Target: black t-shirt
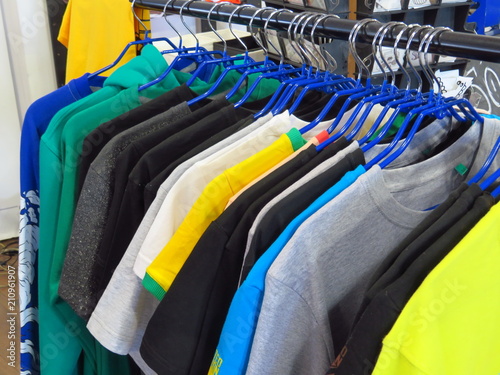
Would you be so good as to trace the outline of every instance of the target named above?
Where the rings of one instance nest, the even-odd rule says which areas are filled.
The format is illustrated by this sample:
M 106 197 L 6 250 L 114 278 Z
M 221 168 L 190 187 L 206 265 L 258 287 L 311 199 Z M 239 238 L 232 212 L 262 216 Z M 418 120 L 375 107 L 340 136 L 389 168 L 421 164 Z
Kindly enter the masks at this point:
M 199 145 L 193 148 L 174 162 L 170 164 L 167 168 L 162 171 L 145 186 L 144 193 L 144 203 L 145 211 L 147 211 L 153 202 L 160 187 L 175 169 L 181 164 L 230 136 L 235 133 L 251 124 L 255 121 L 253 115 L 249 115 L 235 124 L 214 135 Z
M 152 318 L 143 341 L 142 353 L 144 358 L 151 367 L 161 373 L 167 368 L 175 368 L 176 373 L 197 374 L 207 372 L 214 353 L 231 300 L 236 291 L 249 227 L 254 220 L 244 218 L 255 217 L 263 206 L 278 194 L 303 176 L 322 161 L 317 161 L 318 155 L 315 146 L 311 145 L 286 164 L 270 174 L 241 194 L 216 221 L 211 224 L 201 238 Z M 175 352 L 177 347 L 183 347 L 183 354 Z M 335 152 L 324 150 L 324 153 L 333 156 Z M 347 145 L 345 138 L 340 144 Z M 151 348 L 161 348 L 152 352 Z M 188 310 L 189 314 L 180 313 Z
M 382 346 L 382 341 L 394 324 L 406 304 L 427 276 L 493 206 L 495 202 L 489 193 L 485 193 L 476 199 L 470 211 L 464 214 L 464 207 L 461 203 L 459 198 L 455 203 L 434 225 L 442 225 L 450 228 L 442 232 L 438 239 L 426 241 L 418 239 L 410 244 L 409 249 L 415 243 L 420 250 L 417 257 L 402 272 L 396 271 L 400 276 L 394 281 L 382 289 L 374 296 L 351 333 L 349 339 L 327 374 L 344 375 L 371 373 L 375 365 Z M 420 237 L 426 237 L 425 231 Z M 433 231 L 431 227 L 426 231 Z M 452 225 L 443 225 L 447 223 Z
M 149 119 L 158 114 L 162 113 L 175 106 L 192 99 L 197 96 L 187 85 L 183 84 L 150 101 L 115 118 L 102 124 L 88 134 L 83 143 L 82 152 L 79 163 L 79 171 L 77 196 L 79 196 L 89 169 L 91 164 L 105 146 L 113 137 L 130 128 L 140 123 Z
M 161 374 L 165 364 L 176 369 L 176 373 L 207 373 L 232 296 L 237 288 L 240 262 L 223 262 L 226 252 L 225 247 L 230 236 L 242 216 L 255 199 L 259 197 L 270 188 L 281 182 L 294 171 L 301 168 L 318 153 L 313 145 L 248 189 L 213 222 L 209 226 L 198 242 L 153 316 L 143 341 L 144 347 L 148 347 L 145 359 L 148 365 Z M 225 277 L 223 283 L 216 283 L 221 268 Z M 195 358 L 195 353 L 207 346 L 208 350 L 203 349 L 202 358 Z M 182 347 L 182 356 L 179 352 L 169 356 L 176 347 Z M 208 307 L 215 298 L 215 311 Z M 155 354 L 150 354 L 150 347 L 158 348 Z M 210 335 L 202 334 L 202 330 L 209 328 Z M 193 368 L 200 369 L 193 372 Z
M 248 251 L 245 257 L 241 272 L 241 282 L 243 282 L 253 266 L 258 259 L 272 244 L 291 221 L 303 211 L 322 194 L 342 178 L 344 174 L 360 165 L 365 164 L 364 153 L 359 149 L 353 152 L 325 171 L 312 179 L 275 204 L 264 216 L 256 228 Z M 338 147 L 338 143 L 342 138 L 325 149 Z

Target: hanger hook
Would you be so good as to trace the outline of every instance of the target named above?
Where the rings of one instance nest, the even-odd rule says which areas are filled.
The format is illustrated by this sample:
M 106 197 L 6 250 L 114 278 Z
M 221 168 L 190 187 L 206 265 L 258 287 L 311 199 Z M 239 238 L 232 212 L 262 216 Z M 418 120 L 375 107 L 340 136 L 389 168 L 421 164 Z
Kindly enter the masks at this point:
M 276 10 L 272 11 L 268 18 L 266 20 L 264 26 L 264 35 L 266 35 L 266 39 L 267 43 L 273 47 L 273 48 L 277 53 L 280 57 L 280 61 L 282 61 L 283 57 L 282 53 L 281 53 L 275 45 L 271 42 L 270 38 L 267 37 L 267 31 L 269 22 L 275 14 L 278 14 L 282 12 L 284 10 L 282 9 L 274 9 Z
M 391 21 L 393 22 L 388 22 L 386 27 L 384 29 L 380 37 L 379 44 L 379 49 L 382 61 L 386 64 L 389 69 L 391 76 L 392 79 L 391 84 L 395 85 L 396 81 L 396 78 L 394 70 L 392 69 L 390 65 L 387 61 L 383 53 L 382 54 L 382 49 L 383 41 L 388 32 L 393 30 L 396 26 L 401 25 L 405 25 L 404 23 L 396 21 Z M 397 59 L 397 55 L 394 55 L 394 58 Z
M 355 60 L 357 66 L 359 70 L 358 75 L 358 81 L 360 82 L 362 77 L 362 73 L 363 69 L 367 74 L 368 79 L 371 77 L 371 73 L 369 69 L 359 56 L 357 53 L 355 44 L 358 34 L 362 27 L 370 23 L 375 22 L 380 23 L 377 19 L 367 18 L 357 22 L 351 31 L 348 39 L 349 47 L 351 53 Z
M 179 38 L 179 48 L 181 48 L 183 43 L 182 36 L 180 33 L 167 18 L 166 9 L 174 0 L 168 0 L 163 9 L 162 15 L 167 24 L 171 27 L 178 36 Z
M 310 16 L 306 17 L 303 24 L 302 25 L 299 35 L 299 41 L 302 41 L 303 45 L 303 47 L 308 53 L 316 63 L 316 68 L 318 73 L 320 69 L 320 61 L 316 54 L 314 54 L 314 51 L 311 51 L 306 43 L 307 41 L 304 34 L 305 28 L 310 21 L 320 16 L 320 14 L 311 14 Z
M 185 21 L 183 13 L 185 7 L 187 6 L 189 11 L 189 5 L 196 0 L 189 0 L 183 4 L 180 9 L 179 12 L 180 17 L 182 22 L 184 26 L 196 40 L 196 45 L 195 47 L 197 51 L 199 47 L 199 41 L 194 32 L 190 29 Z
M 300 50 L 294 44 L 295 42 L 292 37 L 292 29 L 295 24 L 297 19 L 302 17 L 304 15 L 300 13 L 293 18 L 288 27 L 287 31 L 288 37 L 289 42 L 290 40 L 290 45 L 292 48 L 296 53 L 301 60 L 303 65 L 306 65 L 306 61 Z
M 237 12 L 239 13 L 242 9 L 256 6 L 249 4 L 238 5 L 237 7 L 230 15 L 229 19 L 228 20 L 229 25 L 229 29 L 231 33 L 238 41 L 243 47 L 245 50 L 245 56 L 248 56 L 248 48 L 244 42 L 235 34 L 232 28 L 232 19 L 235 13 Z
M 301 23 L 306 18 L 310 15 L 314 13 L 311 12 L 302 12 L 300 16 L 295 25 L 293 33 L 293 38 L 297 45 L 301 53 L 305 60 L 306 64 L 312 66 L 312 62 L 307 52 L 304 48 L 300 42 L 300 38 L 296 35 L 298 35 L 298 29 Z
M 280 13 L 287 12 L 291 12 L 290 10 L 286 9 L 278 9 L 271 13 L 269 17 L 266 21 L 264 28 L 264 32 L 267 33 L 267 29 L 269 21 L 276 15 L 276 19 L 278 22 L 278 17 Z M 284 54 L 280 45 L 280 47 L 279 51 L 270 40 L 269 38 L 268 40 L 269 44 L 275 49 L 278 54 L 280 58 L 280 65 L 284 65 Z M 279 41 L 279 33 L 277 33 L 278 43 Z
M 268 55 L 268 50 L 267 48 L 262 41 L 257 38 L 257 33 L 254 34 L 252 30 L 253 30 L 253 22 L 257 15 L 267 10 L 273 10 L 276 8 L 269 7 L 265 7 L 263 8 L 257 8 L 257 10 L 253 15 L 249 23 L 250 32 L 254 39 L 257 43 L 264 51 L 266 58 Z
M 212 23 L 211 18 L 213 11 L 222 6 L 226 4 L 231 4 L 228 2 L 219 2 L 214 5 L 211 8 L 208 13 L 207 18 L 208 24 L 210 28 L 221 41 L 222 42 L 224 47 L 223 52 L 224 56 L 226 56 L 227 48 L 227 43 L 225 39 L 217 32 L 216 28 L 213 27 Z
M 411 60 L 410 47 L 413 40 L 418 33 L 420 33 L 426 29 L 432 28 L 432 26 L 428 25 L 421 26 L 417 24 L 410 32 L 408 37 L 407 44 L 405 49 L 406 51 L 406 55 L 408 58 L 408 63 L 410 67 L 410 68 L 416 77 L 418 82 L 418 86 L 417 90 L 421 93 L 422 92 L 423 84 L 422 78 L 415 68 Z M 419 58 L 419 62 L 420 64 L 420 60 Z
M 135 18 L 142 27 L 144 28 L 145 32 L 145 39 L 147 39 L 149 35 L 150 31 L 143 22 L 138 16 L 135 11 L 135 4 L 136 0 L 133 0 L 131 5 L 131 9 L 133 14 Z
M 279 65 L 281 66 L 284 65 L 285 56 L 285 52 L 282 47 L 282 43 L 280 43 L 280 50 L 281 52 L 280 57 L 280 61 Z M 283 12 L 293 13 L 294 12 L 288 9 L 284 8 L 282 9 L 281 9 L 279 13 L 276 14 L 276 19 L 278 22 L 278 16 Z M 280 38 L 279 33 L 278 34 L 278 38 Z M 293 49 L 293 46 L 291 42 L 290 43 L 292 46 Z
M 382 65 L 382 64 L 378 58 L 377 53 L 380 53 L 381 58 L 382 56 L 382 52 L 380 47 L 381 45 L 379 41 L 378 42 L 379 37 L 383 31 L 387 29 L 390 25 L 389 23 L 385 24 L 382 24 L 377 31 L 372 41 L 372 53 L 374 61 L 379 67 L 384 78 L 384 81 L 387 81 L 387 77 L 388 78 L 386 69 Z M 391 70 L 385 60 L 383 61 L 387 66 L 388 67 L 390 71 Z
M 410 30 L 414 27 L 420 25 L 416 24 L 411 24 L 409 25 L 405 25 L 402 29 L 398 34 L 395 39 L 393 50 L 396 60 L 396 62 L 398 66 L 401 70 L 406 78 L 407 81 L 406 90 L 409 91 L 411 87 L 411 77 L 410 75 L 404 66 L 405 62 L 406 54 L 403 58 L 403 65 L 399 60 L 399 54 L 398 49 L 397 47 L 404 33 Z
M 428 62 L 428 55 L 423 52 L 423 50 L 427 42 L 427 41 L 432 34 L 434 30 L 434 27 L 430 27 L 430 30 L 421 38 L 420 43 L 418 49 L 418 53 L 419 63 L 430 85 L 431 89 L 433 84 L 433 79 L 431 75 L 431 70 L 430 66 Z
M 336 61 L 334 57 L 326 50 L 324 50 L 324 51 L 331 60 L 329 62 L 325 56 L 318 49 L 315 43 L 313 43 L 313 46 L 315 50 L 322 58 L 325 65 L 325 71 L 329 72 L 330 73 L 337 69 L 338 66 Z M 333 17 L 338 19 L 341 18 L 337 15 L 333 14 L 325 14 L 318 18 L 314 24 L 311 31 L 311 37 L 314 41 L 314 37 L 315 31 L 320 22 L 324 21 L 325 19 Z
M 438 36 L 447 31 L 453 31 L 451 28 L 447 27 L 436 27 L 429 37 L 426 45 L 424 49 L 424 52 L 427 56 L 429 48 L 432 42 L 435 38 L 439 38 L 440 37 Z M 438 88 L 438 95 L 441 95 L 443 90 L 442 83 L 437 77 L 434 72 L 429 65 L 429 72 L 436 83 Z

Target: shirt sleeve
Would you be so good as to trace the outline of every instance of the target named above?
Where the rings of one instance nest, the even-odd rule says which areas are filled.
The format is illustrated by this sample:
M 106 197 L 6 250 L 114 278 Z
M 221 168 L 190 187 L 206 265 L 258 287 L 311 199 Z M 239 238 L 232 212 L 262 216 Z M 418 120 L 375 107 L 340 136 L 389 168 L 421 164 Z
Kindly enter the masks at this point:
M 319 325 L 310 307 L 298 293 L 277 279 L 268 274 L 266 278 L 265 293 L 263 302 L 256 329 L 246 375 L 260 375 L 264 373 L 273 374 L 291 374 L 298 375 L 323 374 L 328 369 L 330 362 L 328 351 L 328 346 L 325 342 Z

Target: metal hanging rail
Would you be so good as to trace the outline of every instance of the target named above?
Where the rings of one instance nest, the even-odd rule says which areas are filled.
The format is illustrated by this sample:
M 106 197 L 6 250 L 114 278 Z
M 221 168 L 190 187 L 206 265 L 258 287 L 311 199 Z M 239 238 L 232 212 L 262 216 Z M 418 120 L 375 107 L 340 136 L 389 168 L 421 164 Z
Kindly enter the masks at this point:
M 444 32 L 432 41 L 429 52 L 444 55 L 493 62 L 500 62 L 500 38 L 461 32 Z M 332 17 L 324 20 L 315 31 L 316 36 L 332 38 L 342 40 L 347 40 L 351 31 L 358 21 L 345 19 L 337 19 Z M 206 18 L 214 3 L 201 1 L 192 1 L 183 8 L 183 14 L 201 18 Z M 283 12 L 269 21 L 268 27 L 272 29 L 286 31 L 289 25 L 298 13 Z M 211 20 L 227 22 L 231 13 L 237 6 L 230 4 L 224 4 L 216 9 L 211 15 Z M 381 25 L 374 22 L 361 29 L 357 41 L 370 43 Z M 237 24 L 248 25 L 256 9 L 251 8 L 242 8 L 232 17 L 232 22 Z M 162 11 L 166 4 L 166 0 L 136 0 L 135 6 Z M 393 46 L 396 37 L 403 26 L 396 26 L 384 39 L 384 45 Z M 262 11 L 254 21 L 253 25 L 262 27 L 273 11 Z M 181 0 L 174 0 L 167 6 L 166 11 L 178 12 L 187 1 Z M 410 49 L 417 50 L 420 42 L 419 35 L 413 39 Z M 399 45 L 402 48 L 406 46 L 407 34 L 401 38 Z M 311 21 L 305 29 L 305 33 L 310 34 L 313 25 Z

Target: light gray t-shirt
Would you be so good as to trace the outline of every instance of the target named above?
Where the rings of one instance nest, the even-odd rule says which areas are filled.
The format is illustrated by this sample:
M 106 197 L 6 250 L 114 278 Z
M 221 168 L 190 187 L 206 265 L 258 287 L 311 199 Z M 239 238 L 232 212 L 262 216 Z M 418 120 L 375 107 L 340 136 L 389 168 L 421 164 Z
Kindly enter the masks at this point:
M 345 342 L 372 273 L 388 253 L 429 214 L 428 209 L 444 201 L 452 190 L 466 179 L 455 168 L 460 165 L 467 166 L 471 177 L 480 169 L 500 134 L 500 120 L 486 118 L 483 126 L 479 123 L 474 124 L 459 140 L 437 155 L 419 163 L 406 167 L 383 171 L 377 165 L 358 178 L 356 182 L 319 210 L 303 223 L 291 238 L 269 270 L 266 277 L 264 298 L 252 346 L 247 375 L 268 374 L 284 374 L 305 375 L 325 373 Z M 498 158 L 490 168 L 490 173 L 500 167 Z
M 419 162 L 426 159 L 429 151 L 433 149 L 443 142 L 451 131 L 461 125 L 453 119 L 451 120 L 437 120 L 416 133 L 409 146 L 406 150 L 387 167 L 389 169 L 397 168 Z M 328 159 L 312 170 L 273 199 L 260 211 L 253 224 L 248 234 L 247 243 L 245 250 L 245 257 L 243 262 L 242 273 L 244 268 L 248 269 L 251 265 L 247 265 L 246 256 L 253 245 L 252 241 L 258 226 L 264 217 L 276 204 L 294 191 L 325 171 L 331 168 L 342 158 L 349 153 L 354 151 L 359 148 L 358 142 L 354 141 L 349 146 L 342 150 L 332 158 Z M 365 153 L 365 161 L 369 162 L 388 145 L 379 143 Z M 404 140 L 398 142 L 397 146 L 401 145 Z M 240 277 L 240 283 L 244 282 Z M 393 152 L 398 148 L 396 147 Z

